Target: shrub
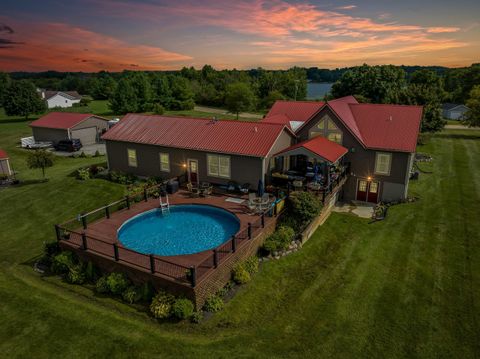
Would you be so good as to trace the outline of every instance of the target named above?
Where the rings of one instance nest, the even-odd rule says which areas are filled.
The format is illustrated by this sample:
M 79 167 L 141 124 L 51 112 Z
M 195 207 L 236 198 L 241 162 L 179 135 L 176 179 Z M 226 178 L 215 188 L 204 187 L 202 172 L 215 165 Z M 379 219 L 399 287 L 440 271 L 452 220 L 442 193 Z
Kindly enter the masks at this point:
M 160 319 L 168 318 L 172 313 L 172 304 L 174 303 L 175 299 L 173 295 L 167 293 L 162 291 L 157 294 L 152 300 L 150 307 L 151 312 L 155 318 Z
M 88 156 L 82 151 L 79 156 L 79 158 L 85 158 Z
M 252 275 L 258 272 L 259 263 L 258 260 L 257 256 L 251 256 L 244 262 L 244 266 L 247 272 L 251 275 Z
M 77 169 L 77 173 L 76 178 L 80 180 L 88 180 L 90 177 L 90 173 L 88 168 L 83 168 L 78 170 Z
M 180 298 L 175 301 L 172 306 L 172 312 L 173 316 L 179 319 L 187 319 L 191 317 L 193 315 L 194 311 L 194 307 L 193 302 L 188 299 L 184 298 Z
M 75 259 L 73 253 L 66 251 L 65 251 L 53 257 L 51 268 L 51 272 L 58 274 L 65 274 L 69 272 L 70 268 L 72 268 L 75 264 Z
M 203 312 L 201 311 L 195 311 L 190 318 L 191 322 L 196 323 L 200 323 L 200 322 L 203 318 Z
M 283 250 L 287 249 L 290 243 L 294 237 L 295 233 L 294 229 L 285 225 L 281 225 L 274 233 L 267 238 L 263 246 L 264 249 L 271 253 L 272 252 Z
M 122 294 L 122 296 L 123 300 L 131 304 L 135 303 L 141 300 L 142 298 L 142 294 L 140 290 L 137 287 L 133 286 L 129 286 Z
M 212 312 L 217 312 L 223 309 L 224 305 L 223 299 L 219 296 L 215 294 L 208 296 L 207 298 L 204 305 L 204 309 L 207 311 Z
M 96 292 L 101 293 L 108 293 L 109 291 L 109 287 L 107 281 L 107 276 L 101 276 L 97 281 L 95 287 Z
M 227 283 L 224 287 L 217 291 L 217 295 L 223 297 L 234 287 L 235 283 L 235 282 L 231 280 L 227 282 Z
M 243 263 L 239 263 L 233 268 L 232 275 L 234 281 L 239 284 L 244 284 L 250 281 L 251 277 L 249 273 L 245 268 L 244 264 Z
M 86 278 L 84 267 L 81 263 L 80 263 L 73 266 L 69 269 L 69 271 L 66 276 L 66 279 L 69 283 L 74 284 L 82 284 L 85 282 Z
M 318 215 L 322 207 L 322 203 L 316 196 L 309 192 L 305 192 L 293 192 L 289 197 L 289 201 L 291 206 L 290 210 L 293 217 L 301 223 L 305 223 L 309 222 Z
M 110 292 L 115 295 L 120 295 L 128 287 L 130 283 L 129 281 L 123 274 L 119 273 L 111 273 L 107 278 L 107 284 Z
M 101 155 L 99 151 L 97 149 L 94 154 L 94 157 L 100 157 Z
M 60 248 L 58 242 L 56 241 L 54 242 L 45 242 L 44 245 L 44 252 L 46 256 L 51 257 L 55 256 L 56 255 L 60 252 Z
M 165 108 L 160 104 L 155 104 L 153 108 L 153 112 L 158 115 L 163 115 L 165 111 Z
M 98 276 L 98 272 L 96 268 L 93 264 L 93 263 L 89 261 L 86 266 L 85 271 L 85 275 L 87 280 L 93 282 L 95 281 Z
M 90 175 L 92 176 L 96 176 L 100 170 L 100 167 L 96 165 L 91 165 L 88 170 L 89 170 Z
M 425 145 L 430 141 L 432 134 L 430 133 L 420 133 L 418 134 L 417 143 L 419 145 Z

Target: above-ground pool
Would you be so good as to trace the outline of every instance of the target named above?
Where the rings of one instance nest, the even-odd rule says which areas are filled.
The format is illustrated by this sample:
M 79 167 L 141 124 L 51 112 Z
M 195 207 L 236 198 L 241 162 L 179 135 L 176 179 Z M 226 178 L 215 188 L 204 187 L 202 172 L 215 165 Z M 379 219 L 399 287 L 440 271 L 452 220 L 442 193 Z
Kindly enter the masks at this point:
M 145 254 L 154 254 L 162 256 L 169 256 L 191 254 L 214 248 L 225 242 L 239 230 L 240 224 L 236 216 L 225 210 L 216 207 L 204 205 L 171 205 L 169 212 L 162 214 L 161 209 L 154 209 L 140 214 L 126 221 L 118 230 L 118 240 L 126 247 Z

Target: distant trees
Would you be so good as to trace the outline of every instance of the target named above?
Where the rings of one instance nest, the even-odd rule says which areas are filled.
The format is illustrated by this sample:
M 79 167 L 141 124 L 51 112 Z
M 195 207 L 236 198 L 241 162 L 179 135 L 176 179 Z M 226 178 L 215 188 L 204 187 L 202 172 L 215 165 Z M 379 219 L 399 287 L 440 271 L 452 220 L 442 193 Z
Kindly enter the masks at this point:
M 480 85 L 475 85 L 472 89 L 469 94 L 469 98 L 466 102 L 467 107 L 469 107 L 465 117 L 462 122 L 470 127 L 480 127 Z
M 0 72 L 0 107 L 2 107 L 4 103 L 4 99 L 6 95 L 8 87 L 10 86 L 11 82 L 10 76 L 6 73 Z
M 249 86 L 246 83 L 238 82 L 227 86 L 225 98 L 225 103 L 226 107 L 231 113 L 235 113 L 238 119 L 240 112 L 245 111 L 251 110 L 254 104 L 255 98 L 253 92 Z
M 119 81 L 117 86 L 110 99 L 110 107 L 113 112 L 117 114 L 123 114 L 131 112 L 137 112 L 138 108 L 137 96 L 134 88 L 129 78 L 124 78 Z
M 44 101 L 40 97 L 36 90 L 35 86 L 31 81 L 25 80 L 20 80 L 18 81 L 14 81 L 7 89 L 5 93 L 3 103 L 6 114 L 10 116 L 22 116 L 28 119 L 28 116 L 32 114 L 42 113 L 47 109 Z
M 52 153 L 42 149 L 38 150 L 35 150 L 28 153 L 27 158 L 27 164 L 28 168 L 33 169 L 41 169 L 43 178 L 45 178 L 45 169 L 53 166 L 54 162 L 54 156 Z

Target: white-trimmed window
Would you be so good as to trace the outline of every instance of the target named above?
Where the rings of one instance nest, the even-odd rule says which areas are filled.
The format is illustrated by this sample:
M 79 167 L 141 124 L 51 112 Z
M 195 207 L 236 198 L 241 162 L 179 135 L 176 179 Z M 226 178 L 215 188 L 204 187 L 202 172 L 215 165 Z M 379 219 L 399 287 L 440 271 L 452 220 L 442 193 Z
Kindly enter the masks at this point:
M 136 150 L 134 149 L 127 149 L 128 162 L 128 166 L 131 167 L 137 167 L 137 159 Z
M 335 142 L 339 144 L 342 144 L 342 133 L 338 132 L 330 132 L 327 137 L 329 141 Z
M 160 164 L 160 170 L 164 172 L 170 172 L 170 167 L 169 154 L 167 153 L 161 153 L 159 154 Z
M 376 152 L 375 165 L 375 174 L 386 175 L 390 175 L 391 163 L 392 154 L 390 153 L 380 152 Z
M 226 178 L 230 178 L 231 169 L 230 162 L 230 158 L 231 157 L 227 156 L 208 154 L 207 157 L 207 163 L 208 175 L 210 176 Z

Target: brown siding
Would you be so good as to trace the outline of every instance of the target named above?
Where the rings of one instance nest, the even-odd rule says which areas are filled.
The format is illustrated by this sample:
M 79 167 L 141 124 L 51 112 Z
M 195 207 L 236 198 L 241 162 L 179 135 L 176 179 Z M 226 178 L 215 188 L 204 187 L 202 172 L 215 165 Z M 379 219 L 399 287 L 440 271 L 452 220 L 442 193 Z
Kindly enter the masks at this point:
M 380 182 L 380 199 L 386 199 L 390 200 L 398 194 L 383 193 L 383 183 L 386 182 L 396 184 L 400 184 L 406 187 L 408 183 L 409 163 L 409 153 L 397 152 L 392 152 L 391 172 L 389 176 L 378 175 L 374 174 L 376 150 L 365 149 L 329 108 L 325 108 L 314 117 L 298 134 L 300 142 L 307 139 L 311 127 L 315 126 L 324 115 L 328 115 L 335 123 L 343 133 L 342 145 L 350 151 L 344 156 L 344 161 L 351 163 L 349 178 L 344 186 L 343 197 L 344 200 L 355 200 L 357 179 L 364 179 L 370 176 Z M 398 193 L 399 199 L 404 196 Z M 380 150 L 378 152 L 390 152 Z
M 188 159 L 194 159 L 198 160 L 199 180 L 219 184 L 225 184 L 232 179 L 240 184 L 249 183 L 253 186 L 257 184 L 262 175 L 262 159 L 260 158 L 234 155 L 230 155 L 231 165 L 231 179 L 213 177 L 207 176 L 207 156 L 207 152 L 173 148 L 159 146 L 106 140 L 106 145 L 109 168 L 111 170 L 134 174 L 140 176 L 159 176 L 165 178 L 169 178 L 177 176 L 183 176 L 187 173 L 184 165 Z M 160 162 L 159 155 L 161 152 L 170 154 L 170 172 L 164 172 L 160 171 Z M 137 157 L 137 167 L 128 167 L 127 149 L 135 149 Z
M 284 130 L 272 147 L 269 154 L 265 160 L 265 168 L 264 170 L 267 175 L 270 168 L 269 164 L 271 157 L 272 159 L 273 155 L 290 146 L 293 144 L 293 137 L 289 132 L 285 131 Z
M 73 127 L 71 128 L 74 129 L 79 129 L 91 127 L 95 126 L 100 134 L 103 129 L 107 130 L 108 122 L 109 121 L 93 116 L 89 118 Z

